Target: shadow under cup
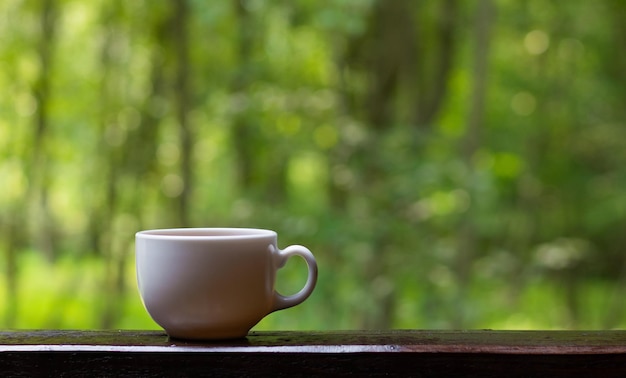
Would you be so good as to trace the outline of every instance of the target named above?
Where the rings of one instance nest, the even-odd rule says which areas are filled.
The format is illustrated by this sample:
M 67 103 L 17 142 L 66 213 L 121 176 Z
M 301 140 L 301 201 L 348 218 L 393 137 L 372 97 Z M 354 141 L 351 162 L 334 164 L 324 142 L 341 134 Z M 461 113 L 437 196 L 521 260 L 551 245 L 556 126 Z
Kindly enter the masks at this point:
M 317 279 L 317 264 L 313 255 L 305 246 L 293 245 L 282 250 L 277 247 L 277 234 L 271 230 L 235 228 L 187 228 L 140 231 L 136 235 L 136 266 L 139 291 L 144 305 L 153 320 L 163 327 L 170 337 L 190 339 L 221 339 L 245 337 L 251 328 L 269 313 L 297 305 L 307 299 L 314 289 Z M 274 290 L 276 271 L 285 265 L 287 258 L 298 255 L 307 262 L 308 274 L 306 285 L 293 296 L 283 296 Z

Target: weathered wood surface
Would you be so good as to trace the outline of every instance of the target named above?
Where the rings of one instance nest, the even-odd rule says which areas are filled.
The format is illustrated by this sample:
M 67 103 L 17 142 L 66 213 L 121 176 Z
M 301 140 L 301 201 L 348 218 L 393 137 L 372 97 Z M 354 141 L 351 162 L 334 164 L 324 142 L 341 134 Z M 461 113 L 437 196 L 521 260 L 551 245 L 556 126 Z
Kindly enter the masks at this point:
M 277 332 L 253 332 L 245 339 L 215 342 L 190 342 L 168 338 L 162 331 L 40 331 L 0 331 L 0 376 L 279 376 L 324 376 L 341 375 L 364 376 L 388 375 L 405 376 L 571 376 L 626 377 L 626 331 L 425 331 L 413 330 L 391 331 Z

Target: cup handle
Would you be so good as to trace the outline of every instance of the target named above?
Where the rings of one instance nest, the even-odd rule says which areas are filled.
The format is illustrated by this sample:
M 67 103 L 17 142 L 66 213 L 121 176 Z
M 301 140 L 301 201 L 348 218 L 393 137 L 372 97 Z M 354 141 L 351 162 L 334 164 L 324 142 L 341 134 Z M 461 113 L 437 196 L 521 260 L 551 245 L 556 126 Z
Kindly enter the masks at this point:
M 300 245 L 292 245 L 282 250 L 278 249 L 274 246 L 270 246 L 277 259 L 277 269 L 284 267 L 288 259 L 293 256 L 301 256 L 305 261 L 308 268 L 308 273 L 307 280 L 303 288 L 297 293 L 290 296 L 284 296 L 275 291 L 274 292 L 274 302 L 271 312 L 284 309 L 298 305 L 308 298 L 314 289 L 317 281 L 318 269 L 316 261 L 313 255 L 309 249 Z

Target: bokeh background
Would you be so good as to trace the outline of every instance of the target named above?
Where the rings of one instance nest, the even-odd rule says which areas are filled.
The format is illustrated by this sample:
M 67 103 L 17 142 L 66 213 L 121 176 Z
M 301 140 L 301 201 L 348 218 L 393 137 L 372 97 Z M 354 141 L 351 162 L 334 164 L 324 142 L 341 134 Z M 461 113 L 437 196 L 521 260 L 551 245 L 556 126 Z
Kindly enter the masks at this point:
M 320 263 L 319 285 L 310 299 L 300 306 L 268 316 L 255 329 L 487 328 L 502 329 L 601 329 L 626 327 L 626 2 L 619 0 L 423 0 L 264 0 L 206 1 L 196 0 L 2 0 L 0 12 L 0 328 L 156 328 L 143 309 L 136 287 L 134 268 L 134 232 L 145 228 L 239 226 L 270 228 L 279 232 L 279 246 L 295 243 L 310 246 Z M 296 259 L 280 272 L 277 287 L 287 295 L 303 285 L 304 264 Z

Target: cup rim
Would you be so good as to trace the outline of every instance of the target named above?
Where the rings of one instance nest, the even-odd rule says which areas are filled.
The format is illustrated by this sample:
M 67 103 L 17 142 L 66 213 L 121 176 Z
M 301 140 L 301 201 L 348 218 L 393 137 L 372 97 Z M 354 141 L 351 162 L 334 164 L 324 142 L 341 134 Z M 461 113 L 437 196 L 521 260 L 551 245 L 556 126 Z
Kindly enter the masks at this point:
M 232 228 L 225 227 L 221 228 L 170 228 L 143 230 L 136 233 L 136 238 L 163 240 L 235 240 L 252 239 L 271 236 L 276 237 L 277 233 L 273 230 L 254 228 Z

